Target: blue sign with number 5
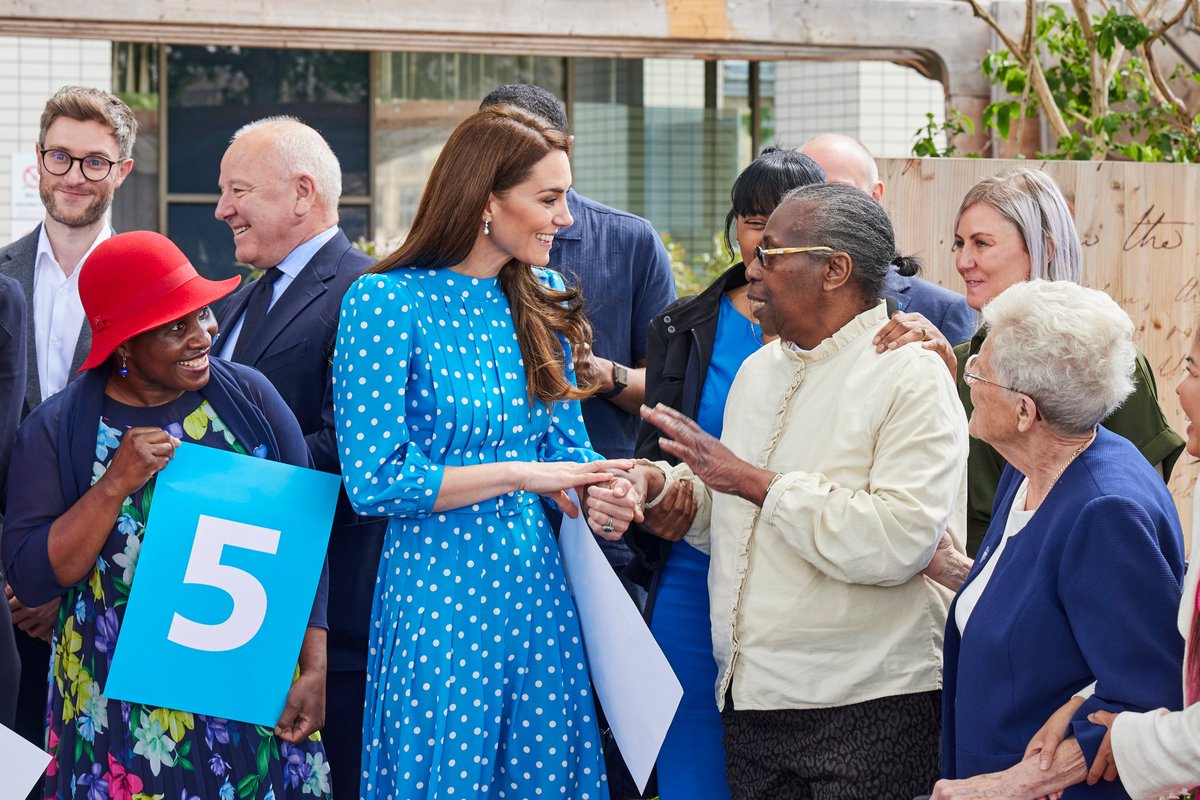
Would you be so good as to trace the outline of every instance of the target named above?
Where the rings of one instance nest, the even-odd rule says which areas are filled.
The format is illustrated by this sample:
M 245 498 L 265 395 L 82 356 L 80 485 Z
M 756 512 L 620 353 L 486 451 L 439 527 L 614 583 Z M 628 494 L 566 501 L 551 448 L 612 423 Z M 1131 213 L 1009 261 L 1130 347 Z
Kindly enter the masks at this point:
M 197 445 L 181 444 L 170 464 L 158 475 L 136 573 L 104 694 L 109 698 L 273 726 L 283 709 L 321 573 L 339 488 L 338 476 Z

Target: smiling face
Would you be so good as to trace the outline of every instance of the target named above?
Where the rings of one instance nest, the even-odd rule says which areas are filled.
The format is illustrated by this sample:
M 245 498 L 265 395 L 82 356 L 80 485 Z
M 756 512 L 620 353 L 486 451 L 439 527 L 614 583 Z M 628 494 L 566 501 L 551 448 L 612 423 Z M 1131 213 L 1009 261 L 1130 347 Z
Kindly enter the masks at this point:
M 124 356 L 129 375 L 121 381 L 128 382 L 130 389 L 144 397 L 164 396 L 169 398 L 188 391 L 197 391 L 205 386 L 209 379 L 209 349 L 217 328 L 216 318 L 207 305 L 197 311 L 134 337 L 118 347 L 115 355 L 119 364 Z
M 484 210 L 484 219 L 489 220 L 490 236 L 481 234 L 475 246 L 489 249 L 503 261 L 514 259 L 521 263 L 542 267 L 548 263 L 554 237 L 560 228 L 568 227 L 574 222 L 567 206 L 566 193 L 571 184 L 571 170 L 567 154 L 560 150 L 552 150 L 534 165 L 528 177 L 501 196 L 491 195 Z
M 1196 430 L 1200 423 L 1200 337 L 1193 339 L 1191 350 L 1185 359 L 1185 373 L 1175 388 L 1181 407 L 1189 422 L 1186 431 L 1187 442 L 1186 447 L 1189 454 L 1195 457 L 1200 457 L 1200 430 Z
M 70 170 L 65 175 L 53 175 L 44 168 L 40 151 L 38 155 L 39 195 L 50 219 L 64 226 L 73 228 L 90 226 L 103 218 L 111 204 L 116 190 L 128 175 L 134 165 L 131 159 L 122 161 L 117 140 L 108 126 L 95 121 L 82 121 L 60 116 L 50 125 L 40 146 L 40 150 L 60 150 L 76 158 L 99 156 L 115 162 L 107 177 L 99 182 L 86 179 L 78 162 L 72 162 Z
M 1023 238 L 1017 226 L 993 207 L 985 203 L 976 203 L 965 210 L 959 220 L 954 237 L 955 266 L 964 280 L 968 305 L 977 311 L 1009 287 L 1030 277 L 1031 263 Z
M 216 218 L 227 223 L 233 231 L 236 257 L 238 261 L 260 269 L 275 267 L 295 248 L 327 226 L 314 226 L 311 213 L 313 199 L 306 196 L 302 177 L 287 177 L 267 129 L 247 132 L 231 144 L 222 159 L 219 183 L 221 195 L 215 213 Z

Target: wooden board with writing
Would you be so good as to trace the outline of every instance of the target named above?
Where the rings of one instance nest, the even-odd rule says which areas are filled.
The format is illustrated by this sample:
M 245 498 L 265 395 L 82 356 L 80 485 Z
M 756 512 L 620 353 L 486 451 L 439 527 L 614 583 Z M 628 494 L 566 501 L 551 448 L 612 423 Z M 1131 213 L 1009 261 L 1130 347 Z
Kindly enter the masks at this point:
M 924 265 L 922 277 L 962 293 L 962 282 L 955 269 L 952 249 L 954 224 L 961 198 L 976 181 L 1017 165 L 1045 170 L 1058 182 L 1071 206 L 1084 249 L 1084 284 L 1108 292 L 1129 313 L 1135 324 L 1137 343 L 1154 368 L 1159 399 L 1170 423 L 1182 434 L 1187 424 L 1173 392 L 1200 321 L 1200 165 L 987 160 L 977 159 L 879 159 L 879 168 L 886 187 L 884 202 L 896 228 L 898 245 L 903 253 L 919 255 Z M 1186 453 L 1176 465 L 1170 483 L 1186 532 L 1190 531 L 1192 492 L 1198 469 Z

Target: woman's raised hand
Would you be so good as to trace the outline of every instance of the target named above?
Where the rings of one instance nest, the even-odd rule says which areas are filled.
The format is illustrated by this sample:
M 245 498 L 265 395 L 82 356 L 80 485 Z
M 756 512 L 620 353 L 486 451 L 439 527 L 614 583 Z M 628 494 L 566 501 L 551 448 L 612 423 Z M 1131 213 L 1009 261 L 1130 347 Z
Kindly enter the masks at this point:
M 160 428 L 146 427 L 135 427 L 126 431 L 102 480 L 110 483 L 122 497 L 128 496 L 142 487 L 172 459 L 180 440 Z
M 922 346 L 940 356 L 953 376 L 957 374 L 957 361 L 953 351 L 953 346 L 943 335 L 937 327 L 921 314 L 916 312 L 908 313 L 897 311 L 872 339 L 878 353 L 882 353 L 912 342 L 923 342 Z
M 581 463 L 575 462 L 524 462 L 517 466 L 521 470 L 519 490 L 537 493 L 554 501 L 561 511 L 572 519 L 578 517 L 578 509 L 565 490 L 572 488 L 578 489 L 597 484 L 607 484 L 613 480 L 613 470 L 626 471 L 633 468 L 635 462 L 629 458 Z

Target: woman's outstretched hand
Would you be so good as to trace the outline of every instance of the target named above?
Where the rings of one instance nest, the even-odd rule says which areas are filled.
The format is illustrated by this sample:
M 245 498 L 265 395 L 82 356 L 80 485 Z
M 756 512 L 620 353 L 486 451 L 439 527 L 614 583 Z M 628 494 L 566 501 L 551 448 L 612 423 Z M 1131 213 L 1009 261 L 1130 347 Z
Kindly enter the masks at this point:
M 574 488 L 582 492 L 584 487 L 599 484 L 609 484 L 613 479 L 613 470 L 626 471 L 633 468 L 635 462 L 631 459 L 615 459 L 582 463 L 574 462 L 527 462 L 519 465 L 521 472 L 519 490 L 537 493 L 553 501 L 565 515 L 573 519 L 578 516 L 579 509 L 569 496 L 567 489 Z

